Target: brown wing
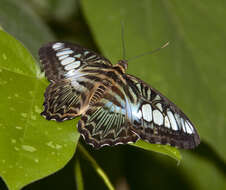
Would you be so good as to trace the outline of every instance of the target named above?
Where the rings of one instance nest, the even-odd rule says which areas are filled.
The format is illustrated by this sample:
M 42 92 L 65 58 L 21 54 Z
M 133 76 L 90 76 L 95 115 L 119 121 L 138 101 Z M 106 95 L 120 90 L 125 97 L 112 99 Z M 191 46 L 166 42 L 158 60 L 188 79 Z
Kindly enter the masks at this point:
M 79 70 L 82 68 L 88 66 L 86 65 L 93 66 L 97 66 L 101 68 L 111 67 L 112 65 L 109 60 L 108 60 L 102 56 L 99 55 L 93 51 L 82 47 L 76 44 L 71 43 L 67 42 L 50 42 L 39 49 L 39 53 L 40 61 L 43 67 L 46 76 L 49 81 L 57 81 L 61 79 L 68 78 L 69 78 L 71 72 L 75 70 Z
M 46 90 L 45 95 L 44 110 L 41 114 L 49 120 L 52 119 L 59 121 L 62 121 L 67 119 L 71 119 L 79 115 L 87 109 L 89 99 L 92 94 L 98 86 L 101 80 L 92 73 L 87 72 L 87 70 L 109 68 L 113 67 L 108 60 L 92 51 L 75 44 L 64 42 L 52 42 L 47 44 L 40 48 L 39 52 L 40 60 L 47 78 L 51 83 Z
M 200 143 L 200 139 L 196 130 L 193 124 L 188 118 L 178 107 L 165 97 L 159 92 L 151 87 L 141 80 L 131 75 L 127 75 L 127 82 L 131 88 L 130 93 L 132 93 L 132 97 L 136 97 L 133 102 L 130 102 L 131 115 L 130 116 L 130 122 L 133 123 L 133 129 L 136 134 L 140 136 L 140 138 L 151 143 L 160 144 L 167 144 L 181 148 L 189 149 L 196 147 Z
M 92 99 L 89 106 L 88 110 L 84 113 L 79 121 L 78 125 L 78 129 L 81 134 L 84 138 L 87 143 L 90 144 L 96 148 L 99 148 L 103 146 L 109 145 L 111 146 L 119 144 L 126 144 L 130 142 L 135 142 L 140 138 L 135 134 L 132 129 L 132 125 L 127 117 L 127 112 L 126 99 L 122 97 L 123 98 L 117 97 L 116 92 L 112 89 L 116 88 L 108 88 L 104 86 L 100 86 L 97 90 Z

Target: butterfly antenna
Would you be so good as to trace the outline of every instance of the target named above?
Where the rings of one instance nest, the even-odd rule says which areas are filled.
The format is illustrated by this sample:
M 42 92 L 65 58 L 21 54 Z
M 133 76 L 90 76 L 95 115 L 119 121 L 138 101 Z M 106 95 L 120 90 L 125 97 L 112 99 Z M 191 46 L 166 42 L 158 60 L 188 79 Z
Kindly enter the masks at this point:
M 167 42 L 162 46 L 158 48 L 151 51 L 146 52 L 134 57 L 130 58 L 128 61 L 134 60 L 143 56 L 152 54 L 159 51 L 164 48 L 168 46 L 169 45 L 169 41 Z
M 125 46 L 124 33 L 124 24 L 122 20 L 121 22 L 121 34 L 122 46 L 123 60 L 126 60 L 126 55 Z

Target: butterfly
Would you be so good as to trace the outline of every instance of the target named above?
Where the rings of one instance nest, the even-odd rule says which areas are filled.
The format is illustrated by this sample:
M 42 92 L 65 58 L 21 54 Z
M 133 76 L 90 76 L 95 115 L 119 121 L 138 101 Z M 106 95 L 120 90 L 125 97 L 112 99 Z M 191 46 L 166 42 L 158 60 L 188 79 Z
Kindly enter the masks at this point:
M 39 51 L 40 61 L 46 76 L 50 83 L 45 92 L 44 111 L 40 114 L 48 120 L 62 121 L 72 119 L 81 115 L 78 125 L 78 130 L 81 134 L 86 142 L 96 148 L 102 147 L 106 145 L 114 145 L 132 143 L 140 139 L 156 144 L 166 144 L 180 148 L 189 149 L 196 147 L 200 142 L 200 138 L 193 124 L 183 112 L 174 104 L 159 92 L 138 78 L 132 75 L 126 74 L 127 64 L 127 60 L 121 60 L 113 66 L 109 60 L 91 50 L 82 47 L 78 45 L 66 42 L 52 42 L 41 47 Z

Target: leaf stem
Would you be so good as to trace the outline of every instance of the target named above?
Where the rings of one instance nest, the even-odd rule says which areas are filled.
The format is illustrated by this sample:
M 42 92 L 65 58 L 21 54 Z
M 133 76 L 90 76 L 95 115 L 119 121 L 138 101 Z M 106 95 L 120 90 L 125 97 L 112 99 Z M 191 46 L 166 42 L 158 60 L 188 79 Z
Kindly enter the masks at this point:
M 75 160 L 74 168 L 75 178 L 75 180 L 77 185 L 77 189 L 80 190 L 84 190 L 83 182 L 82 173 L 80 166 L 80 163 L 77 157 Z
M 85 156 L 88 161 L 89 161 L 96 171 L 101 177 L 105 183 L 109 190 L 115 190 L 115 189 L 110 181 L 108 177 L 103 170 L 92 157 L 84 147 L 79 143 L 77 147 L 78 147 L 79 151 Z

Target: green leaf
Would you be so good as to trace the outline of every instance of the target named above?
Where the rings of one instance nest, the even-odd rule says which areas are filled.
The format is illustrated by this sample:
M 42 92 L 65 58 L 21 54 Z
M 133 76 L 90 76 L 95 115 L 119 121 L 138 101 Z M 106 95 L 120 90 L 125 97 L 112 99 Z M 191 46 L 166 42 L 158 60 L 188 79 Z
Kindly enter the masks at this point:
M 19 40 L 30 50 L 32 54 L 36 59 L 38 58 L 38 54 L 37 53 L 39 48 L 46 42 L 54 40 L 54 38 L 49 29 L 44 24 L 37 15 L 33 11 L 24 0 L 1 0 L 0 3 L 0 26 L 4 28 L 4 30 L 14 36 Z
M 21 189 L 24 186 L 34 181 L 44 177 L 60 169 L 70 160 L 74 153 L 79 137 L 76 127 L 76 120 L 59 123 L 52 121 L 47 121 L 39 115 L 42 110 L 42 105 L 44 98 L 44 91 L 48 84 L 41 74 L 33 58 L 27 50 L 16 40 L 8 34 L 1 30 L 0 33 L 0 86 L 1 90 L 0 97 L 1 102 L 0 107 L 0 174 L 3 179 L 11 190 Z
M 101 0 L 97 1 L 87 0 L 83 0 L 82 5 L 85 16 L 97 43 L 104 55 L 114 63 L 118 60 L 122 58 L 121 37 L 121 21 L 124 22 L 126 53 L 128 58 L 131 58 L 142 53 L 159 47 L 169 40 L 171 45 L 159 52 L 153 55 L 147 55 L 136 60 L 129 62 L 128 67 L 128 72 L 139 77 L 160 91 L 180 107 L 189 117 L 198 129 L 201 139 L 209 144 L 226 160 L 226 150 L 225 146 L 226 130 L 225 126 L 226 120 L 226 100 L 225 102 L 226 92 L 225 83 L 226 79 L 225 70 L 226 70 L 225 57 L 226 47 L 224 41 L 225 37 L 226 25 L 223 24 L 222 19 L 226 17 L 226 13 L 223 8 L 226 6 L 226 0 L 216 3 L 210 0 L 204 2 L 173 0 L 150 1 L 144 0 L 139 1 L 135 0 L 111 0 L 107 1 Z
M 136 144 L 130 144 L 143 149 L 152 151 L 164 154 L 171 157 L 172 158 L 176 159 L 179 163 L 181 161 L 182 157 L 178 149 L 167 145 L 159 145 L 151 144 L 147 142 L 140 140 L 135 143 Z

